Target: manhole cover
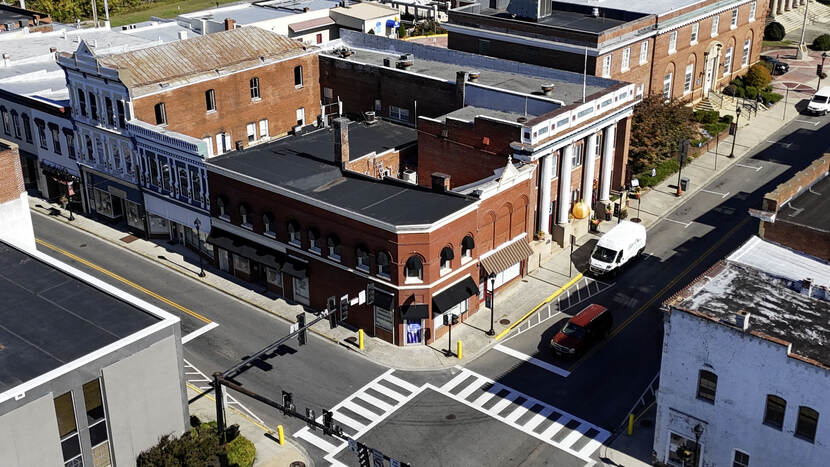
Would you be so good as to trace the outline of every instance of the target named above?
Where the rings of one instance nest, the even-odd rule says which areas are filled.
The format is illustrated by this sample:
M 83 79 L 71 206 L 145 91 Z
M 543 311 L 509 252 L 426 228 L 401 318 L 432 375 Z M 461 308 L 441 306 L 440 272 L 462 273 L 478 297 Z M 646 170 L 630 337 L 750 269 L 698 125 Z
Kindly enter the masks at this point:
M 456 419 L 456 415 L 454 414 L 449 414 L 444 417 L 448 420 L 454 420 Z
M 501 319 L 499 322 L 499 324 L 504 325 L 508 325 L 510 324 L 510 320 L 508 319 Z
M 300 461 L 294 461 L 289 464 L 289 467 L 305 467 L 306 465 L 304 462 Z
M 648 428 L 653 426 L 653 421 L 649 419 L 644 419 L 639 422 L 642 427 Z

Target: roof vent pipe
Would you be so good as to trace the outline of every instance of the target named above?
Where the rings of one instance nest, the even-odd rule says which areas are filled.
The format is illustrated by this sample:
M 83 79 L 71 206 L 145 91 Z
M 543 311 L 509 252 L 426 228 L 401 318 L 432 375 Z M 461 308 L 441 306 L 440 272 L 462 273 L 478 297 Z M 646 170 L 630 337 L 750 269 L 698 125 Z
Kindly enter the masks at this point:
M 598 7 L 593 7 L 591 11 L 591 15 L 596 18 L 600 16 L 600 11 Z
M 742 330 L 746 331 L 749 327 L 750 319 L 751 314 L 743 310 L 739 310 L 735 316 L 735 322 L 736 326 Z
M 551 84 L 545 84 L 541 85 L 541 89 L 543 94 L 546 96 L 551 96 L 553 93 L 554 87 L 554 83 L 549 83 Z
M 470 71 L 468 74 L 468 81 L 471 82 L 477 82 L 481 74 L 477 71 Z

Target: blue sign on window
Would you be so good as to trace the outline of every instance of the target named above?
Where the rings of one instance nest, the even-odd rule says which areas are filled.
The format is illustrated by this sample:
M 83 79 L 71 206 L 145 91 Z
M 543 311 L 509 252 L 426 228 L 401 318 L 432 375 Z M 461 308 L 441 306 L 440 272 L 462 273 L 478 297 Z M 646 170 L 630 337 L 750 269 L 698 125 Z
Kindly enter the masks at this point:
M 421 343 L 422 339 L 422 327 L 420 323 L 408 323 L 406 328 L 407 334 L 407 344 L 414 344 Z

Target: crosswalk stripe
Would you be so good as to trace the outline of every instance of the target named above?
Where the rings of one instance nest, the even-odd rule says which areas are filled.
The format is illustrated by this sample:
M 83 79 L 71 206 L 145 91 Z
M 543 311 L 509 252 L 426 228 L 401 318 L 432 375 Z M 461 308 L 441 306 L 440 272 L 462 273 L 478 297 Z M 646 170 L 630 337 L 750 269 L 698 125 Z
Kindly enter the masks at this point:
M 380 416 L 373 412 L 349 400 L 343 403 L 341 407 L 345 408 L 371 421 L 376 419 Z
M 510 392 L 507 396 L 497 403 L 488 411 L 492 414 L 496 415 L 513 402 L 519 395 L 519 394 L 515 392 Z
M 305 428 L 295 433 L 294 437 L 300 438 L 306 441 L 319 448 L 325 452 L 333 452 L 338 447 L 321 438 L 313 434 L 306 428 Z
M 588 457 L 593 454 L 594 451 L 601 446 L 602 442 L 596 439 L 592 439 L 577 453 L 581 456 Z
M 338 412 L 334 412 L 333 417 L 336 421 L 340 422 L 354 429 L 359 431 L 365 427 L 365 425 L 357 421 L 350 417 Z
M 550 427 L 548 427 L 545 431 L 541 433 L 541 437 L 548 439 L 550 439 L 566 425 L 571 419 L 567 417 L 562 417 L 561 419 L 553 422 Z
M 468 372 L 463 371 L 441 387 L 441 389 L 448 392 L 450 391 L 470 376 Z
M 481 395 L 474 401 L 473 400 L 473 405 L 481 407 L 491 398 L 504 387 L 498 384 L 494 384 L 488 391 L 486 391 Z
M 552 413 L 554 409 L 548 405 L 541 411 L 528 421 L 524 426 L 526 429 L 531 431 L 539 425 L 543 421 Z
M 393 375 L 389 374 L 382 378 L 412 393 L 416 392 L 419 388 L 416 386 Z
M 569 448 L 578 440 L 583 437 L 586 432 L 588 431 L 589 427 L 584 424 L 582 424 L 575 430 L 559 443 L 562 447 Z
M 505 418 L 506 422 L 513 423 L 521 417 L 525 413 L 534 405 L 535 405 L 535 401 L 531 400 L 527 400 L 525 403 L 518 407 Z
M 487 383 L 487 380 L 483 378 L 477 378 L 474 382 L 470 384 L 464 389 L 456 395 L 458 397 L 462 399 L 466 399 L 469 395 L 483 386 Z
M 400 390 L 394 389 L 385 385 L 379 384 L 372 386 L 372 388 L 390 398 L 396 400 L 398 403 L 402 400 L 406 399 L 407 396 L 403 394 Z
M 385 412 L 392 410 L 393 406 L 365 392 L 364 392 L 356 396 L 359 398 L 381 409 Z

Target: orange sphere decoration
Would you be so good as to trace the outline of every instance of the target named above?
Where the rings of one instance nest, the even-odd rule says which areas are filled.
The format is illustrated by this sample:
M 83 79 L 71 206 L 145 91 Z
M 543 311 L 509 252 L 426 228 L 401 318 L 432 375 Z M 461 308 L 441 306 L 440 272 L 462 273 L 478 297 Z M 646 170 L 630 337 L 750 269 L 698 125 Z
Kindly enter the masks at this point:
M 579 219 L 583 219 L 588 217 L 590 213 L 590 210 L 587 204 L 583 202 L 578 202 L 574 204 L 572 211 L 574 218 Z

